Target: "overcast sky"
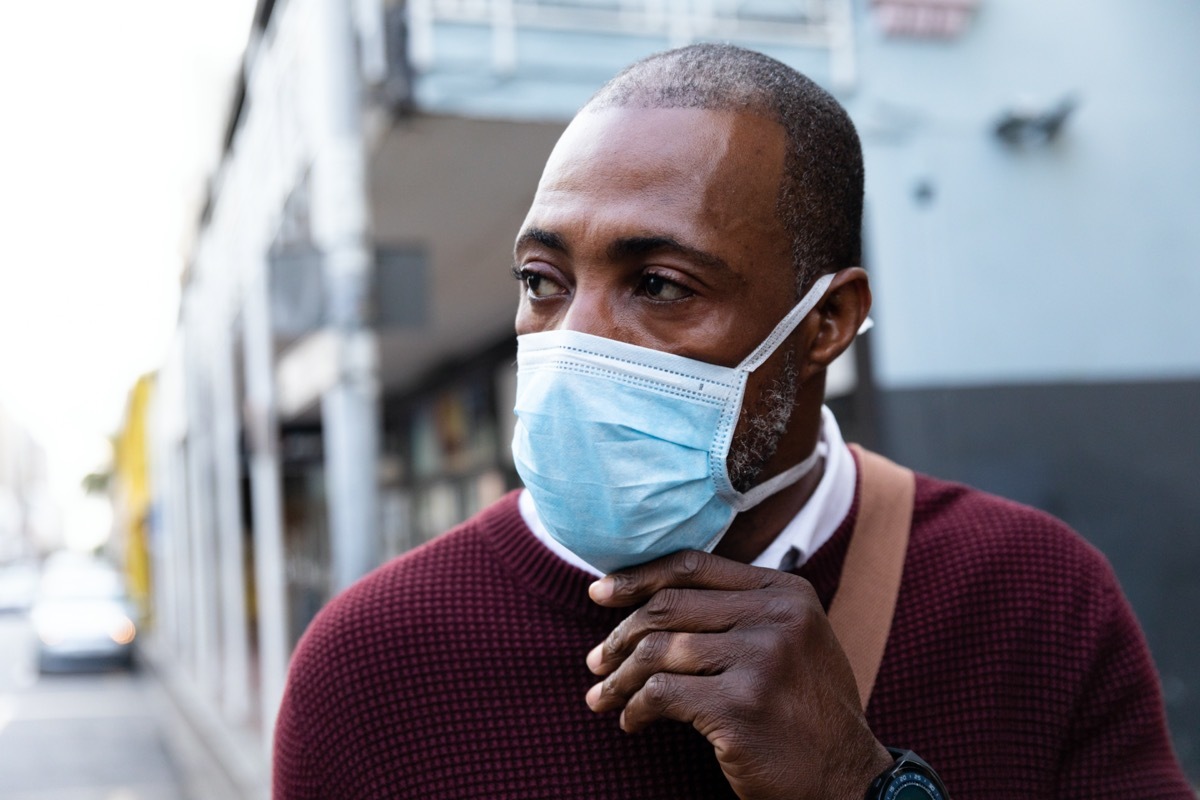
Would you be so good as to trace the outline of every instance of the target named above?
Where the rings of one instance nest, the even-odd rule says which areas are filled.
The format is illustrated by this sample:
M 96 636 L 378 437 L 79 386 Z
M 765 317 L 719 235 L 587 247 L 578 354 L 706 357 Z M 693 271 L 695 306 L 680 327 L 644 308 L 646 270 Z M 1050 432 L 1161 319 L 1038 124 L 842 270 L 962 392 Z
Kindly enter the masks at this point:
M 183 242 L 195 218 L 198 189 L 213 163 L 254 4 L 253 0 L 63 0 L 0 3 L 0 282 L 0 405 L 26 424 L 49 452 L 57 489 L 66 490 L 104 457 L 104 437 L 118 425 L 128 390 L 138 375 L 160 365 L 176 315 Z

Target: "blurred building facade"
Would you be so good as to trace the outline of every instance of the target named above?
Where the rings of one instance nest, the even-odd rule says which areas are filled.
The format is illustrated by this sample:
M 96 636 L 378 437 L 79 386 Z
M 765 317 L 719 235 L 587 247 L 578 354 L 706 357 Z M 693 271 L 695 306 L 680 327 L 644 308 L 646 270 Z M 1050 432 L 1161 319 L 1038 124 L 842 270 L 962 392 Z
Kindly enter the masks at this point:
M 61 546 L 60 518 L 50 492 L 45 451 L 19 421 L 0 406 L 0 566 L 12 562 L 40 557 Z
M 154 391 L 154 377 L 146 374 L 139 379 L 129 393 L 120 429 L 114 438 L 112 472 L 108 487 L 113 509 L 112 533 L 106 546 L 113 561 L 123 566 L 127 590 L 144 622 L 151 622 L 154 605 L 151 598 L 150 535 L 153 510 L 151 494 L 151 478 L 149 430 L 151 405 Z
M 197 227 L 175 342 L 157 380 L 150 421 L 154 646 L 160 666 L 213 709 L 209 722 L 267 746 L 290 652 L 312 616 L 332 595 L 381 562 L 430 539 L 518 484 L 508 449 L 514 387 L 512 320 L 518 291 L 509 273 L 511 246 L 549 150 L 571 116 L 608 77 L 640 55 L 693 40 L 729 40 L 768 52 L 807 73 L 846 103 L 862 132 L 868 171 L 867 250 L 879 324 L 833 382 L 833 401 L 851 436 L 917 468 L 1005 494 L 1060 514 L 1110 555 L 1146 627 L 1164 677 L 1177 746 L 1194 778 L 1200 775 L 1199 643 L 1178 644 L 1178 609 L 1200 606 L 1196 480 L 1200 475 L 1200 341 L 1187 313 L 1200 296 L 1199 160 L 1185 138 L 1200 116 L 1200 74 L 1189 38 L 1200 12 L 1182 3 L 1134 17 L 1114 3 L 959 0 L 762 0 L 752 3 L 585 0 L 261 0 L 226 132 L 225 152 Z

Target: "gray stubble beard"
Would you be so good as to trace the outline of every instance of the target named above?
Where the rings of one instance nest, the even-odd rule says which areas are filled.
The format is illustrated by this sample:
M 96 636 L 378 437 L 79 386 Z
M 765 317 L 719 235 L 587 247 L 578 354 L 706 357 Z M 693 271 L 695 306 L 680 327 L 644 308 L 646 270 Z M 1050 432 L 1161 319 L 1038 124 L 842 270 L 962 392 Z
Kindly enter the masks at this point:
M 744 425 L 733 441 L 727 459 L 727 469 L 733 489 L 744 493 L 754 486 L 765 465 L 775 453 L 787 429 L 795 404 L 799 383 L 794 350 L 790 349 L 786 352 L 781 374 L 768 387 L 756 405 L 761 411 L 753 413 L 743 408 Z

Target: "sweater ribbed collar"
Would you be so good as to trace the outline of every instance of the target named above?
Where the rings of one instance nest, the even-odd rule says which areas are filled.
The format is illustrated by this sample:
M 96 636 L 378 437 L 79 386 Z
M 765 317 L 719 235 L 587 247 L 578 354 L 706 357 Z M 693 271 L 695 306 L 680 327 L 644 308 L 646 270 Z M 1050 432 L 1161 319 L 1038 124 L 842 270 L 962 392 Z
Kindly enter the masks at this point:
M 620 609 L 604 609 L 594 604 L 587 595 L 587 588 L 596 577 L 566 562 L 545 546 L 525 523 L 518 507 L 519 490 L 514 490 L 482 513 L 478 519 L 480 526 L 498 559 L 528 593 L 562 609 L 574 611 L 597 619 L 622 618 L 626 612 Z M 856 483 L 853 502 L 845 518 L 834 533 L 808 560 L 794 572 L 812 583 L 823 605 L 827 609 L 836 590 L 860 502 L 860 489 Z M 855 456 L 855 469 L 860 469 Z

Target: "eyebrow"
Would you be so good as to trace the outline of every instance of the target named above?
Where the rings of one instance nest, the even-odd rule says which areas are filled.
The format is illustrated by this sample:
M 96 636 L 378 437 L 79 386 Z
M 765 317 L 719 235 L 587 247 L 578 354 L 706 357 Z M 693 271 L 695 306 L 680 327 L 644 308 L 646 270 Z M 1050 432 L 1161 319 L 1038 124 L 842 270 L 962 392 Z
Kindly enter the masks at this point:
M 670 236 L 641 236 L 618 239 L 609 246 L 607 254 L 613 260 L 628 260 L 658 252 L 666 251 L 677 253 L 700 266 L 729 271 L 730 267 L 723 259 L 711 253 L 682 243 Z
M 519 252 L 522 248 L 531 244 L 536 244 L 567 254 L 569 250 L 563 238 L 558 234 L 536 227 L 531 227 L 522 232 L 514 246 L 514 252 Z
M 607 249 L 607 256 L 614 261 L 630 260 L 657 252 L 667 251 L 680 254 L 700 266 L 727 271 L 731 270 L 726 261 L 711 253 L 685 244 L 670 236 L 644 236 L 626 237 L 615 240 Z M 518 238 L 514 250 L 519 251 L 525 246 L 536 244 L 569 255 L 569 249 L 565 241 L 559 234 L 539 228 L 532 227 L 525 230 Z

